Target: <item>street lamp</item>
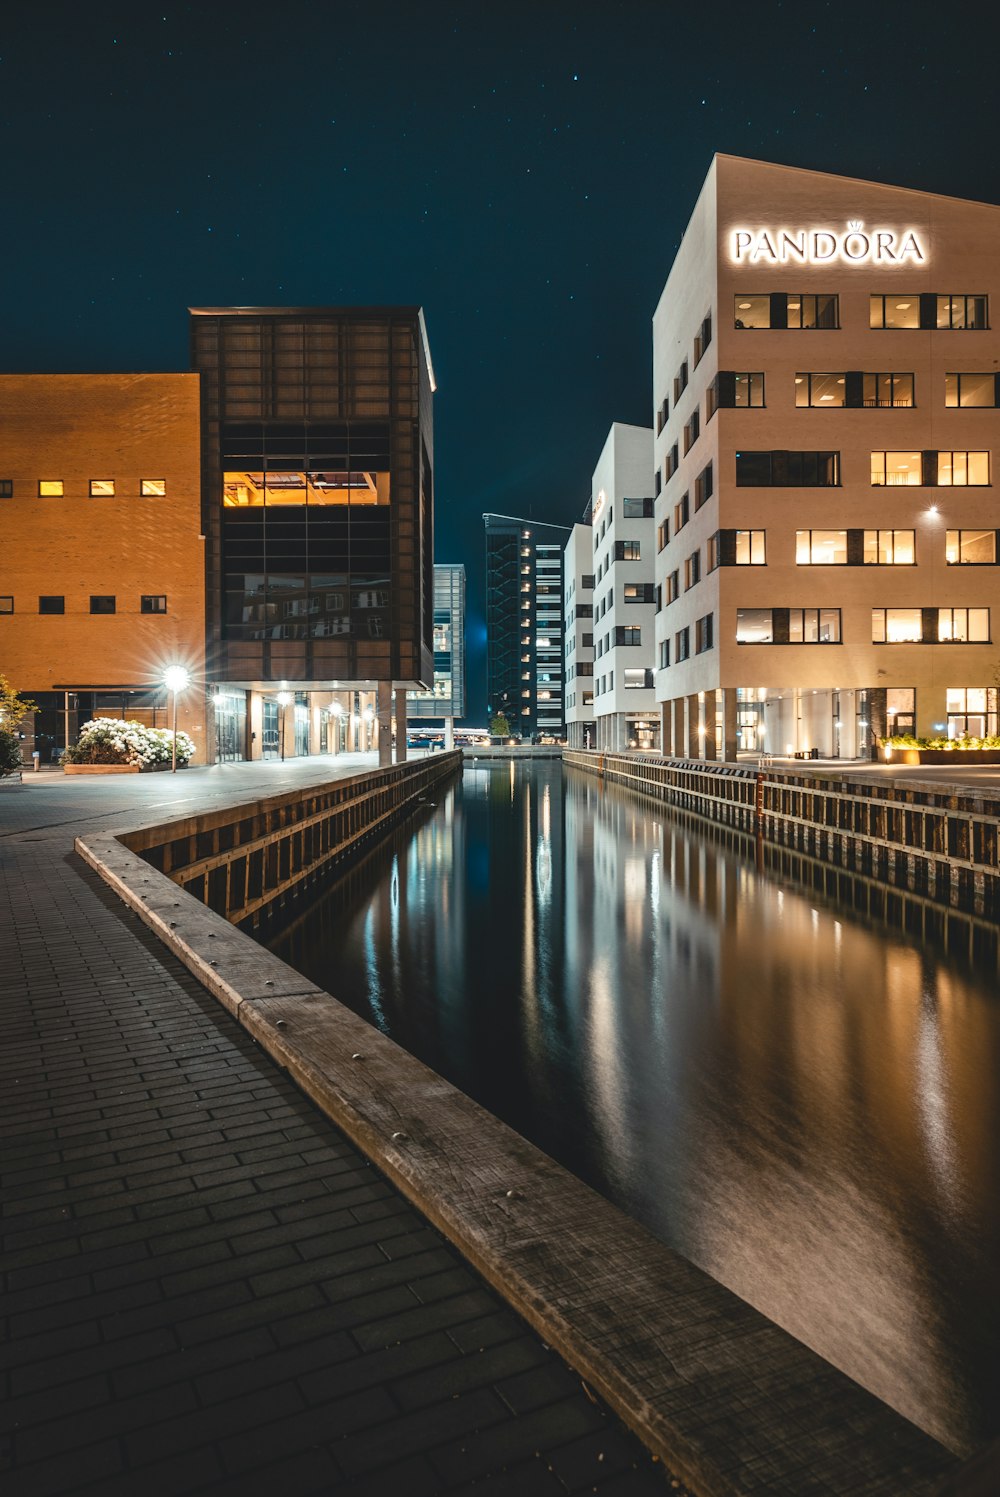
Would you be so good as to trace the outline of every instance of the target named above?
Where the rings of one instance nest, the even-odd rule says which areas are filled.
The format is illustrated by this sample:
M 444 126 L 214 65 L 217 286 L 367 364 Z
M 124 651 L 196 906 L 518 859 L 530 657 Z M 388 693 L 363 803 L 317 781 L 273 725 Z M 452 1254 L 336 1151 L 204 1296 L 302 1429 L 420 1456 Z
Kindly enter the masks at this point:
M 280 755 L 281 762 L 284 762 L 285 756 L 285 722 L 286 708 L 292 700 L 291 694 L 287 692 L 279 692 L 277 696 L 277 700 L 281 709 L 279 725 Z
M 178 694 L 189 686 L 191 678 L 189 673 L 183 666 L 169 666 L 164 673 L 164 686 L 173 693 L 173 702 L 172 721 L 173 725 L 172 748 L 172 761 L 171 772 L 176 774 L 177 762 L 177 726 Z

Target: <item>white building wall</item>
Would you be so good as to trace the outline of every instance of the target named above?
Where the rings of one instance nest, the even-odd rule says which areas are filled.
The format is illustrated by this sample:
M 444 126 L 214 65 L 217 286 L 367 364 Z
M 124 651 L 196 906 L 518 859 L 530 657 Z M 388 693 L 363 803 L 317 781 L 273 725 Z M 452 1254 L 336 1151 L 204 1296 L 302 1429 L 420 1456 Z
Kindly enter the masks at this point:
M 599 747 L 609 750 L 659 746 L 657 710 L 653 684 L 655 604 L 653 600 L 655 535 L 652 501 L 653 459 L 653 430 L 622 423 L 613 423 L 593 475 L 592 510 L 594 594 L 594 704 Z
M 593 647 L 593 563 L 592 532 L 590 524 L 578 523 L 573 528 L 564 553 L 564 631 L 565 701 L 567 741 L 571 748 L 596 748 L 594 708 Z

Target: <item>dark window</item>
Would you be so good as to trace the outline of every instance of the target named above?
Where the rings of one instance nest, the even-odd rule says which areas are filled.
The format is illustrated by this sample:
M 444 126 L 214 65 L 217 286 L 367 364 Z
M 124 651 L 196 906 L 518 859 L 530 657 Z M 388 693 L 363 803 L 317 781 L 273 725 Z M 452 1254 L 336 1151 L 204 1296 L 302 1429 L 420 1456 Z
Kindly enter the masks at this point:
M 679 663 L 688 659 L 690 655 L 690 633 L 689 628 L 684 628 L 675 635 L 675 659 Z
M 668 605 L 676 600 L 679 595 L 680 590 L 679 583 L 679 570 L 675 570 L 669 574 L 666 580 L 666 599 Z
M 700 414 L 696 407 L 684 429 L 684 454 L 688 453 L 700 434 Z
M 63 595 L 40 595 L 39 600 L 39 606 L 38 610 L 40 614 L 65 614 L 65 600 Z
M 714 479 L 712 463 L 708 463 L 695 480 L 695 511 L 699 510 L 714 493 Z
M 839 452 L 809 451 L 736 452 L 736 486 L 812 487 L 839 485 Z
M 5 614 L 12 614 L 14 611 L 14 598 L 10 595 L 0 595 L 0 615 Z
M 656 430 L 658 435 L 661 433 L 669 417 L 669 401 L 665 397 L 657 413 L 657 425 Z
M 690 511 L 689 510 L 689 496 L 686 492 L 675 506 L 674 511 L 674 535 L 688 523 Z
M 713 648 L 713 615 L 709 614 L 696 621 L 695 628 L 695 650 L 697 654 L 703 653 Z
M 586 590 L 593 590 L 595 583 L 595 579 L 593 574 L 583 574 L 581 578 L 581 589 Z
M 614 646 L 641 646 L 641 626 L 616 626 L 614 632 Z
M 685 590 L 689 590 L 700 581 L 700 549 L 692 553 L 684 562 Z
M 659 646 L 659 669 L 665 669 L 670 667 L 670 642 L 667 640 L 662 640 Z
M 658 552 L 663 550 L 669 542 L 669 522 L 665 520 L 659 524 L 657 531 L 657 546 Z
M 90 614 L 114 614 L 116 610 L 116 598 L 112 595 L 90 595 Z
M 140 611 L 144 614 L 165 614 L 167 610 L 167 595 L 141 595 L 140 604 Z
M 622 519 L 653 518 L 653 498 L 625 498 L 623 502 Z
M 0 479 L 0 498 L 13 498 L 13 479 Z
M 676 471 L 679 465 L 679 449 L 677 444 L 675 443 L 670 450 L 665 459 L 664 470 L 664 481 L 667 483 Z

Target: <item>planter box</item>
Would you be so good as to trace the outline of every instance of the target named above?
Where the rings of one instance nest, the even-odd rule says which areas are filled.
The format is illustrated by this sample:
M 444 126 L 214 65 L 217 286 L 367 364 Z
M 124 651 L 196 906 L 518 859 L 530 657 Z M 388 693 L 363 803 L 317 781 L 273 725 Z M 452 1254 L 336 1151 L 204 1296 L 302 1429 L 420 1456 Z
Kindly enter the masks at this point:
M 952 765 L 957 768 L 965 765 L 988 764 L 1000 764 L 1000 749 L 982 750 L 961 750 L 923 749 L 906 747 L 892 750 L 892 762 L 897 762 L 907 765 Z
M 63 766 L 64 774 L 73 775 L 139 774 L 139 766 L 127 765 L 97 764 L 87 765 L 67 764 Z

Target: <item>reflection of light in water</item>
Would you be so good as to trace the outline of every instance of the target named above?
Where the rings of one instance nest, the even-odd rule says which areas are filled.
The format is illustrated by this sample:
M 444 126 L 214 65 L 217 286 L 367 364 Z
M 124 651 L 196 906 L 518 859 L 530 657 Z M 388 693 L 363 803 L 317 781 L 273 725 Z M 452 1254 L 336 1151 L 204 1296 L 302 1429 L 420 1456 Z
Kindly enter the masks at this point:
M 384 1009 L 384 993 L 378 966 L 378 942 L 375 917 L 376 905 L 373 901 L 365 914 L 364 929 L 364 949 L 365 969 L 367 980 L 367 998 L 376 1026 L 387 1034 L 389 1030 Z
M 941 1038 L 935 993 L 929 985 L 924 987 L 919 1018 L 915 1057 L 917 1082 L 916 1099 L 920 1123 L 931 1171 L 937 1187 L 947 1206 L 949 1218 L 954 1219 L 960 1214 L 962 1197 L 954 1140 L 947 1073 L 941 1048 Z
M 522 989 L 526 1006 L 532 1021 L 529 1027 L 536 1043 L 538 1026 L 535 950 L 534 892 L 532 875 L 531 798 L 529 781 L 524 793 L 524 818 L 523 835 L 524 857 L 523 882 Z M 511 761 L 511 784 L 513 797 L 513 761 Z
M 547 910 L 551 900 L 552 866 L 550 827 L 550 786 L 546 784 L 543 791 L 540 834 L 538 839 L 536 857 L 537 902 L 539 907 L 540 916 Z M 545 932 L 542 919 L 540 918 L 540 939 L 544 946 Z

